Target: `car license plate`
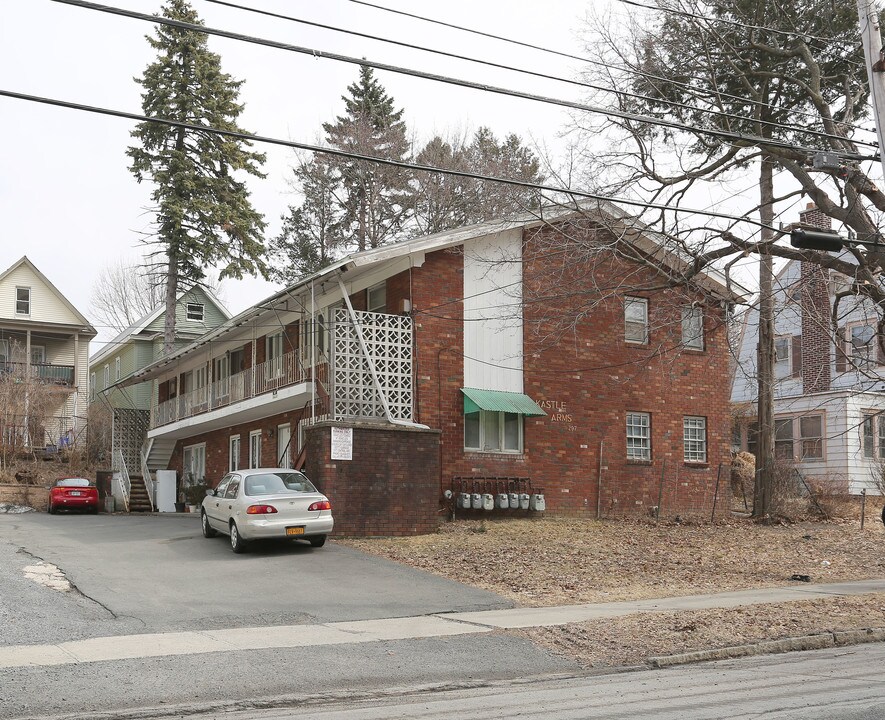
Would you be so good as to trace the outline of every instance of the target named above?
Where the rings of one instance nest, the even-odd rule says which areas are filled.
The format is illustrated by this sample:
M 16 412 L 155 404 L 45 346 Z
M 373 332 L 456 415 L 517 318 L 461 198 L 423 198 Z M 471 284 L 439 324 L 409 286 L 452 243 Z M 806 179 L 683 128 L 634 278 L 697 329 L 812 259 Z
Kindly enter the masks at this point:
M 82 493 L 78 491 L 72 491 L 70 494 L 70 495 L 75 496 L 80 496 Z
M 305 530 L 304 526 L 298 526 L 296 527 L 286 527 L 286 535 L 303 535 Z

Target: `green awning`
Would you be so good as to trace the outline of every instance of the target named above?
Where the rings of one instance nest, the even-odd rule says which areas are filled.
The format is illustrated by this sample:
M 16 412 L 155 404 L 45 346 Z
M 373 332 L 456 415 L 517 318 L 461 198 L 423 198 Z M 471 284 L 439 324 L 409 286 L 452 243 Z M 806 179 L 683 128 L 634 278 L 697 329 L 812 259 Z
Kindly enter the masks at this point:
M 461 388 L 464 398 L 464 414 L 476 412 L 480 410 L 504 412 L 521 414 L 527 416 L 543 416 L 547 414 L 529 396 L 519 393 L 471 388 Z

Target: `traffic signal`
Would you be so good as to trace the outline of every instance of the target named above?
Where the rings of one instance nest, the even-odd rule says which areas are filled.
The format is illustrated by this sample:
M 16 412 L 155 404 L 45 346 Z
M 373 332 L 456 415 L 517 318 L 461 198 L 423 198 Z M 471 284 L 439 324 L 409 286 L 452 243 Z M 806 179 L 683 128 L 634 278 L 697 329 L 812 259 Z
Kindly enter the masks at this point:
M 843 239 L 836 233 L 824 231 L 804 229 L 793 229 L 790 234 L 792 246 L 801 249 L 815 250 L 831 252 L 837 252 L 843 250 Z

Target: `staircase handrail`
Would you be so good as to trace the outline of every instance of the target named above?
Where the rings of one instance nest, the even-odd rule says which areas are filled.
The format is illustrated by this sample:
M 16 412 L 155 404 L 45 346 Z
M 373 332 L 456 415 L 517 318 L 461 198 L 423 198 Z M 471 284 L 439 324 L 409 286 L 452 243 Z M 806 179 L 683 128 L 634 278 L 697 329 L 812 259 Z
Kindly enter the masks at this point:
M 155 512 L 154 487 L 150 471 L 147 462 L 147 454 L 143 447 L 140 452 L 141 469 L 143 480 L 150 504 L 151 512 Z
M 116 458 L 119 469 L 118 483 L 126 512 L 130 512 L 130 504 L 131 482 L 125 460 L 121 451 L 117 449 L 116 454 Z

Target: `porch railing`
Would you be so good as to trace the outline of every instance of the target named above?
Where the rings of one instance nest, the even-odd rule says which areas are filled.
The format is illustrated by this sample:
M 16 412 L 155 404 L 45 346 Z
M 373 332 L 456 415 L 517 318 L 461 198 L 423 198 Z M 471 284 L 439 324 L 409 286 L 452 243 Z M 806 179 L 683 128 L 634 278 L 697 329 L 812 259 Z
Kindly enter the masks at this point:
M 24 373 L 29 368 L 31 374 L 44 383 L 66 386 L 73 386 L 75 366 L 67 365 L 59 365 L 47 363 L 33 363 L 29 364 L 16 362 L 2 361 L 0 365 L 0 374 Z
M 296 384 L 308 381 L 312 375 L 310 369 L 301 364 L 295 352 L 290 352 L 225 378 L 217 380 L 204 387 L 196 389 L 161 403 L 153 407 L 151 425 L 157 427 Z M 316 379 L 324 383 L 328 382 L 329 372 L 328 361 L 321 362 L 315 368 Z

